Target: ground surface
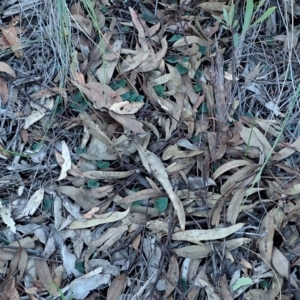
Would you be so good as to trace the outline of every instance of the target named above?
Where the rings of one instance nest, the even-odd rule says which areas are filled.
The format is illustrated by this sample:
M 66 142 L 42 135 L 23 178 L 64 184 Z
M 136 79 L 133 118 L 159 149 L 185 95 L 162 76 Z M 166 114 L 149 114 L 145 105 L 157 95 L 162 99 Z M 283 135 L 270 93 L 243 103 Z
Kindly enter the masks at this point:
M 300 299 L 299 174 L 300 129 L 299 114 L 299 48 L 298 43 L 300 7 L 293 3 L 266 1 L 215 2 L 154 0 L 127 1 L 5 0 L 0 3 L 0 172 L 1 214 L 0 248 L 1 299 L 210 299 L 245 299 L 249 300 Z

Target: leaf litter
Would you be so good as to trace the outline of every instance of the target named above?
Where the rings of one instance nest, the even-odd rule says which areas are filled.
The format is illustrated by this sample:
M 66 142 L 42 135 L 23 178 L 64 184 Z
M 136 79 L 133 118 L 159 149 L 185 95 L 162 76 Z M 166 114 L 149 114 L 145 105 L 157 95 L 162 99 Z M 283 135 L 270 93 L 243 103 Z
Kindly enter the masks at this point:
M 299 113 L 298 104 L 299 88 L 298 45 L 294 35 L 295 25 L 291 11 L 284 12 L 261 0 L 255 10 L 253 0 L 244 3 L 181 1 L 82 1 L 64 3 L 33 1 L 4 1 L 0 4 L 2 20 L 0 27 L 0 156 L 1 226 L 0 241 L 1 299 L 269 299 L 290 299 L 299 297 L 299 169 Z M 286 28 L 282 15 L 292 19 L 292 30 Z

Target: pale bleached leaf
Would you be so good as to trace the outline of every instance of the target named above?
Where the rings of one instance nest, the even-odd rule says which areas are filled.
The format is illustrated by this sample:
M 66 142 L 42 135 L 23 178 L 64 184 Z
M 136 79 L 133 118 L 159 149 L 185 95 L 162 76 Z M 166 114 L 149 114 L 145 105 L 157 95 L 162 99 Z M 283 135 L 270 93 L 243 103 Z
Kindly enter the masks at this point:
M 62 141 L 61 143 L 62 149 L 62 154 L 63 162 L 61 166 L 61 172 L 59 178 L 56 180 L 59 181 L 63 179 L 66 178 L 67 174 L 67 170 L 68 172 L 71 168 L 71 158 L 69 149 L 65 142 L 66 141 Z
M 101 267 L 98 268 L 72 281 L 72 282 L 60 291 L 64 294 L 67 290 L 69 292 L 68 293 L 66 297 L 68 299 L 79 299 L 77 300 L 85 299 L 92 290 L 96 289 L 100 286 L 107 286 L 110 282 L 111 278 L 111 274 L 102 274 L 103 268 Z
M 131 103 L 127 101 L 125 101 L 118 103 L 114 103 L 110 108 L 110 110 L 116 112 L 114 113 L 123 114 L 133 114 L 137 112 L 143 107 L 144 103 L 145 102 L 133 102 Z
M 14 70 L 7 64 L 6 63 L 1 61 L 0 64 L 0 71 L 6 73 L 11 76 L 11 77 L 16 78 L 16 74 Z
M 130 209 L 129 207 L 126 211 L 122 212 L 115 212 L 111 213 L 111 212 L 100 215 L 97 218 L 89 219 L 86 221 L 74 221 L 70 224 L 69 229 L 89 228 L 90 227 L 97 226 L 97 225 L 110 223 L 118 221 L 124 218 L 128 215 Z
M 33 194 L 27 203 L 27 205 L 26 206 L 18 217 L 19 218 L 30 215 L 34 214 L 35 212 L 38 208 L 43 200 L 44 196 L 44 188 L 40 188 Z
M 0 204 L 1 216 L 2 220 L 9 228 L 13 233 L 16 233 L 16 230 L 15 223 L 11 215 L 11 208 L 9 204 L 4 204 L 3 206 L 0 200 Z
M 245 225 L 244 223 L 240 223 L 224 228 L 218 228 L 203 230 L 188 230 L 181 232 L 177 232 L 173 234 L 172 235 L 172 239 L 175 240 L 180 240 L 189 241 L 193 243 L 200 244 L 201 244 L 201 241 L 214 240 L 218 239 L 222 239 L 234 233 L 240 229 Z
M 142 162 L 147 171 L 155 177 L 161 184 L 169 196 L 170 199 L 177 214 L 181 229 L 181 230 L 185 230 L 185 215 L 182 203 L 178 197 L 175 193 L 169 180 L 168 175 L 164 166 L 160 159 L 153 153 L 145 149 L 139 145 L 137 145 L 139 154 Z

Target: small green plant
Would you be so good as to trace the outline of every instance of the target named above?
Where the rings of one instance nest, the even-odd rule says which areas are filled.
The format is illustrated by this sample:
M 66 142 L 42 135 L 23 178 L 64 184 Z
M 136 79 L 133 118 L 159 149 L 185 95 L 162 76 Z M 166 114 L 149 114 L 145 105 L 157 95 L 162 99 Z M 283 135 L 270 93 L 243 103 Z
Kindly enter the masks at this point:
M 41 143 L 34 143 L 32 146 L 32 151 L 38 151 L 40 149 L 41 145 Z
M 201 135 L 196 135 L 192 136 L 191 141 L 192 139 L 193 143 L 199 143 L 201 140 Z
M 42 210 L 45 212 L 46 212 L 52 207 L 53 201 L 51 198 L 45 198 L 43 201 L 43 206 Z
M 125 79 L 121 79 L 119 80 L 115 80 L 110 82 L 109 85 L 113 90 L 118 90 L 120 88 L 124 88 L 126 85 L 126 81 Z
M 253 0 L 247 0 L 246 5 L 246 9 L 242 28 L 241 37 L 245 37 L 247 31 L 252 27 L 264 21 L 275 11 L 276 7 L 271 7 L 266 10 L 258 19 L 251 24 L 252 19 L 257 12 L 260 7 L 265 3 L 265 0 L 260 0 L 255 12 L 254 11 L 254 4 Z M 239 45 L 240 37 L 236 31 L 238 24 L 238 20 L 234 20 L 235 9 L 235 5 L 233 2 L 230 7 L 229 12 L 223 7 L 223 20 L 216 16 L 213 17 L 220 22 L 224 28 L 233 32 L 233 44 L 236 49 Z
M 73 109 L 80 112 L 85 110 L 88 106 L 88 102 L 86 101 L 81 93 L 82 92 L 77 92 L 73 97 L 70 106 Z
M 181 34 L 175 34 L 167 41 L 171 42 L 175 42 L 183 37 Z
M 89 181 L 88 179 L 87 186 L 90 190 L 91 189 L 96 188 L 100 186 L 99 182 L 95 181 L 97 180 L 91 179 Z
M 144 97 L 144 96 L 136 94 L 132 91 L 130 91 L 126 92 L 127 93 L 121 95 L 121 98 L 124 100 L 126 100 L 130 102 L 139 102 L 143 101 Z
M 85 272 L 85 270 L 84 265 L 82 261 L 77 261 L 75 264 L 75 269 L 79 271 L 80 273 L 84 274 Z
M 184 66 L 178 63 L 175 65 L 175 67 L 180 74 L 183 75 L 187 73 L 188 72 L 188 68 L 187 68 Z
M 159 212 L 163 212 L 167 208 L 169 200 L 167 200 L 169 199 L 165 197 L 161 197 L 159 198 L 155 201 L 154 205 L 158 210 Z
M 164 86 L 162 85 L 158 85 L 153 87 L 157 95 L 161 97 L 162 95 L 163 97 L 164 91 Z
M 199 93 L 202 89 L 201 85 L 197 83 L 197 84 L 194 85 L 194 91 L 197 93 Z
M 82 148 L 79 146 L 75 148 L 76 155 L 77 153 L 78 155 L 81 154 L 88 152 L 87 151 L 86 147 Z
M 101 169 L 105 169 L 110 167 L 110 163 L 105 161 L 97 161 L 97 167 Z
M 142 204 L 142 200 L 138 200 L 132 203 L 134 204 L 131 205 L 136 206 L 140 206 Z
M 167 56 L 166 58 L 165 56 L 165 61 L 171 64 L 174 64 L 178 62 L 178 57 L 174 56 Z
M 153 18 L 149 15 L 145 13 L 144 12 L 141 16 L 141 19 L 142 17 L 145 21 L 152 22 L 153 22 Z

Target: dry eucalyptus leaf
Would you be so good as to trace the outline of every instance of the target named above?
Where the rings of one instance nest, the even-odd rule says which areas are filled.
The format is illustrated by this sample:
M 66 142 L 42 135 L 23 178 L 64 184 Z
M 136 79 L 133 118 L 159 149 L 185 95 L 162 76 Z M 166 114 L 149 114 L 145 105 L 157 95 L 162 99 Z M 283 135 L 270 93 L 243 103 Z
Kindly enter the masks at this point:
M 142 162 L 148 173 L 153 175 L 161 184 L 169 196 L 170 199 L 177 214 L 181 229 L 181 230 L 185 230 L 185 215 L 182 203 L 178 197 L 173 190 L 172 186 L 168 177 L 168 175 L 164 166 L 160 159 L 153 153 L 145 149 L 139 145 L 137 145 L 139 154 Z
M 14 70 L 7 64 L 4 62 L 0 61 L 0 72 L 2 72 L 6 73 L 11 76 L 11 77 L 16 78 L 16 74 Z
M 245 225 L 244 223 L 240 223 L 224 228 L 218 228 L 203 230 L 188 230 L 181 232 L 177 232 L 173 234 L 172 235 L 172 239 L 175 240 L 183 240 L 198 244 L 201 244 L 201 241 L 214 240 L 218 239 L 222 239 L 234 233 L 240 229 Z
M 16 230 L 15 223 L 11 215 L 11 209 L 9 204 L 4 204 L 3 206 L 1 200 L 0 202 L 0 208 L 2 221 L 6 224 L 13 233 L 16 233 Z
M 187 246 L 182 248 L 174 249 L 173 252 L 178 255 L 184 257 L 188 257 L 192 259 L 201 258 L 206 258 L 209 254 L 211 251 L 211 244 L 207 243 L 202 245 L 197 245 Z M 226 243 L 218 242 L 214 242 L 213 245 L 220 251 L 225 248 L 224 247 L 224 243 L 226 248 L 230 251 L 235 249 L 243 245 L 243 244 L 251 242 L 251 239 L 245 238 L 237 238 L 239 239 L 234 239 L 224 242 Z
M 110 285 L 107 292 L 107 300 L 115 300 L 119 299 L 123 292 L 126 286 L 127 280 L 127 278 L 125 274 L 122 274 L 114 279 Z
M 59 181 L 66 178 L 67 174 L 67 173 L 71 168 L 71 159 L 70 152 L 68 146 L 67 146 L 65 141 L 63 141 L 61 142 L 62 150 L 62 154 L 63 162 L 61 165 L 61 172 L 59 178 L 56 180 Z
M 175 287 L 176 286 L 177 286 L 179 279 L 179 267 L 178 262 L 176 256 L 172 256 L 169 263 L 168 271 L 166 275 L 167 279 L 168 279 L 166 283 L 166 289 L 165 293 L 163 297 L 166 298 L 172 293 Z
M 14 27 L 12 26 L 11 26 L 7 28 L 1 28 L 3 35 L 9 43 L 14 53 L 17 58 L 21 58 L 23 55 L 24 54 L 22 49 L 21 42 Z
M 23 210 L 18 217 L 19 218 L 30 215 L 34 214 L 42 202 L 44 198 L 44 188 L 40 188 L 33 194 L 27 203 L 26 207 Z
M 209 12 L 214 12 L 218 11 L 219 12 L 223 12 L 223 9 L 226 9 L 228 11 L 230 10 L 230 6 L 226 5 L 225 6 L 225 2 L 205 2 L 198 5 L 198 7 L 200 7 L 204 10 L 208 11 Z
M 74 229 L 87 228 L 95 226 L 102 224 L 105 224 L 115 222 L 120 220 L 124 218 L 128 215 L 130 208 L 127 209 L 127 210 L 123 212 L 119 212 L 107 213 L 100 215 L 96 218 L 90 219 L 84 222 L 85 221 L 74 221 L 70 224 L 69 229 Z
M 135 172 L 135 170 L 130 170 L 132 171 L 91 171 L 83 172 L 82 175 L 86 178 L 93 179 L 97 179 L 108 180 L 125 178 L 130 176 L 134 174 Z
M 35 123 L 44 117 L 45 113 L 40 111 L 33 111 L 29 116 L 25 118 L 25 123 L 23 128 L 26 129 L 28 129 L 31 125 Z
M 127 101 L 125 101 L 118 103 L 114 103 L 110 108 L 110 110 L 116 112 L 114 113 L 123 114 L 133 114 L 137 112 L 144 106 L 144 102 L 135 102 L 131 103 Z
M 10 277 L 4 285 L 2 289 L 2 295 L 3 293 L 2 299 L 13 300 L 19 300 L 20 298 L 20 296 L 17 289 L 15 285 L 15 279 L 14 277 Z

